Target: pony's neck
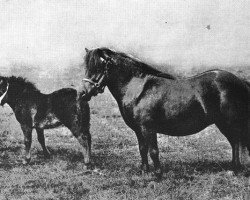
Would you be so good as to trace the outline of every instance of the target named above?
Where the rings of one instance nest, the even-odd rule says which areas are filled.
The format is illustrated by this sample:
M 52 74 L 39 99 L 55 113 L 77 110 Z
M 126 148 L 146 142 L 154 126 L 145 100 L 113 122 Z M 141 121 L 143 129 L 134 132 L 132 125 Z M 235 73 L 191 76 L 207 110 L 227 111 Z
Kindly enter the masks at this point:
M 19 94 L 20 90 L 15 90 L 16 84 L 12 82 L 9 83 L 9 87 L 8 89 L 6 102 L 13 110 L 18 102 L 18 98 L 19 100 L 18 96 L 20 95 L 20 92 Z
M 146 76 L 146 74 L 140 73 L 136 73 L 127 67 L 120 66 L 116 66 L 115 69 L 112 70 L 110 77 L 108 77 L 108 81 L 107 86 L 114 97 L 117 101 L 121 101 L 126 94 L 128 87 L 128 85 L 131 81 L 134 78 L 143 80 Z
M 5 98 L 6 98 L 5 104 L 6 102 L 14 111 L 14 109 L 16 105 L 18 100 L 17 97 L 18 93 L 17 95 L 16 91 L 13 90 L 13 86 L 14 85 L 10 84 L 8 90 L 8 91 Z
M 29 98 L 28 92 L 30 94 L 32 91 L 29 92 L 30 91 L 26 88 L 25 84 L 23 84 L 17 80 L 13 78 L 9 78 L 9 86 L 8 91 L 6 95 L 7 96 L 6 103 L 13 109 L 15 109 L 16 106 L 21 99 L 22 98 Z

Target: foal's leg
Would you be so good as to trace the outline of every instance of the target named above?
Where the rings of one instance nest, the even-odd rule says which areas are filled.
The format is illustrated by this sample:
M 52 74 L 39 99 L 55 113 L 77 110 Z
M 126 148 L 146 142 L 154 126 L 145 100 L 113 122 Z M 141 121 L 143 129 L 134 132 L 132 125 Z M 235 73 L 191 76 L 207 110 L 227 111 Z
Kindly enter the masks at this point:
M 23 160 L 23 164 L 28 164 L 30 162 L 31 158 L 30 150 L 32 141 L 32 128 L 26 125 L 21 125 L 21 128 L 24 134 L 24 138 L 25 150 L 25 159 Z
M 78 141 L 82 147 L 82 153 L 84 157 L 84 162 L 86 166 L 90 166 L 91 158 L 91 136 L 89 130 L 89 115 L 88 108 L 87 106 L 85 111 L 84 108 L 86 107 L 82 107 L 83 111 L 81 111 L 81 106 L 77 103 L 76 108 L 72 110 L 69 111 L 70 115 L 70 116 L 67 120 L 63 121 L 63 124 L 71 131 L 74 136 Z
M 86 129 L 85 129 L 79 133 L 77 134 L 75 134 L 75 136 L 82 147 L 82 151 L 84 158 L 84 162 L 86 166 L 90 165 L 91 161 L 91 136 L 88 128 Z
M 81 94 L 79 92 L 77 97 L 76 104 L 76 110 L 75 117 L 76 117 L 73 123 L 72 129 L 71 130 L 74 135 L 75 136 L 82 147 L 82 153 L 84 157 L 84 162 L 87 167 L 90 167 L 91 163 L 91 137 L 89 129 L 90 129 L 90 111 L 88 103 L 85 102 L 80 99 L 79 94 L 81 97 Z
M 43 155 L 44 153 L 45 158 L 49 158 L 50 154 L 49 150 L 47 149 L 45 145 L 44 130 L 39 128 L 36 128 L 38 140 L 43 150 Z
M 71 121 L 73 121 L 73 123 L 67 126 L 78 141 L 82 147 L 82 153 L 84 157 L 84 162 L 86 165 L 90 165 L 91 149 L 91 136 L 89 130 L 89 126 L 87 125 L 86 127 L 79 119 L 79 121 L 76 119 Z

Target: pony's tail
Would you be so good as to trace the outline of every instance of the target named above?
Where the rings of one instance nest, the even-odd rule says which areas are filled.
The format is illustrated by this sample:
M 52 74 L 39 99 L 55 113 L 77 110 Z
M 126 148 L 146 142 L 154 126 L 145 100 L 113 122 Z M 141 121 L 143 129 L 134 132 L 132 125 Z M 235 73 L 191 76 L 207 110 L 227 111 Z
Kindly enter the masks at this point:
M 245 79 L 245 83 L 246 83 L 249 88 L 250 86 L 250 82 L 246 80 Z
M 248 90 L 250 96 L 250 82 L 248 80 L 244 79 L 243 82 L 245 83 Z

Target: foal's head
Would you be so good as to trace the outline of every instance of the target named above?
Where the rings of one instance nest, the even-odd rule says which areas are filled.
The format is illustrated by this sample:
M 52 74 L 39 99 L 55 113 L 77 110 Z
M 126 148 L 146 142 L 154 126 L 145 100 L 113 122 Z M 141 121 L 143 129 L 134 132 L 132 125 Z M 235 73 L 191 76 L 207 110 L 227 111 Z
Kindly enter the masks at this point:
M 7 79 L 7 78 L 0 76 L 0 105 L 3 106 L 6 102 L 7 94 L 9 86 Z

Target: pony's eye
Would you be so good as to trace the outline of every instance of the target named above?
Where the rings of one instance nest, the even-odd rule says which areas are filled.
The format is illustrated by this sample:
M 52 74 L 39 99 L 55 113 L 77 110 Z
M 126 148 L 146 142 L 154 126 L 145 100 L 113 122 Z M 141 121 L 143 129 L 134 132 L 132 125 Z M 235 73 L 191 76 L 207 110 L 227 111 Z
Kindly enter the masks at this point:
M 104 58 L 100 57 L 101 62 L 105 61 Z

